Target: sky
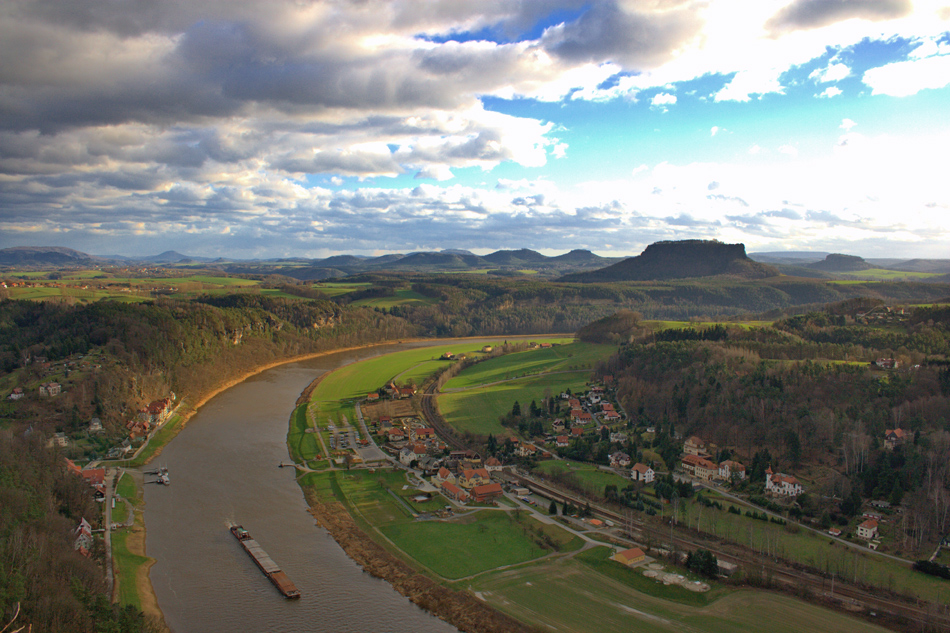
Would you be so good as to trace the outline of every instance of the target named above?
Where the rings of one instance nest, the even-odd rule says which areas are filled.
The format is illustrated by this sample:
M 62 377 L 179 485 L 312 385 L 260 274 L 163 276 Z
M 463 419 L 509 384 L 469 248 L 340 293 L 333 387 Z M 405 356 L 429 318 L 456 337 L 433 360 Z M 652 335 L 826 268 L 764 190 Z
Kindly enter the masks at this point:
M 811 250 L 897 258 L 950 258 L 950 159 L 950 0 L 486 0 L 326 1 L 238 0 L 6 0 L 0 4 L 0 246 L 63 246 L 98 255 L 153 255 L 170 249 L 191 255 L 252 259 L 466 249 L 480 254 L 524 247 L 552 255 L 583 248 L 605 256 L 636 255 L 654 241 L 698 238 L 745 244 L 747 252 Z

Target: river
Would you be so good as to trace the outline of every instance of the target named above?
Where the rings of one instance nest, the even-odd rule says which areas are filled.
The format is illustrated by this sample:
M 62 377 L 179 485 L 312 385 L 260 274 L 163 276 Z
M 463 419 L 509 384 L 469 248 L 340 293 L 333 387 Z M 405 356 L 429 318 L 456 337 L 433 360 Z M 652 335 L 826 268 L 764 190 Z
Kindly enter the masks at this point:
M 301 489 L 294 480 L 295 469 L 276 467 L 288 458 L 286 439 L 289 418 L 299 393 L 317 376 L 351 362 L 414 346 L 442 344 L 448 341 L 434 341 L 415 344 L 390 345 L 334 354 L 272 368 L 220 393 L 201 408 L 149 468 L 168 466 L 171 486 L 145 485 L 147 553 L 157 561 L 149 573 L 165 621 L 174 633 L 253 631 L 401 632 L 410 631 L 441 633 L 457 629 L 412 604 L 383 581 L 363 572 L 309 515 Z M 228 530 L 229 522 L 242 524 L 297 586 L 303 597 L 294 601 L 283 598 L 254 564 Z

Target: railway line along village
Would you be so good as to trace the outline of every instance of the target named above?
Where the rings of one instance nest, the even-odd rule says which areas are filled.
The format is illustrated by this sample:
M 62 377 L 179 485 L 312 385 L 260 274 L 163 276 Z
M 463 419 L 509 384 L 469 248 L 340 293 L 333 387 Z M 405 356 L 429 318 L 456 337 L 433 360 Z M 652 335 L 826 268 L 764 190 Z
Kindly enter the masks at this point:
M 165 2 L 0 2 L 0 620 L 0 633 L 218 633 L 242 631 L 417 633 L 947 633 L 950 626 L 950 232 L 946 150 L 950 144 L 950 3 L 935 0 L 499 1 L 487 3 L 432 0 Z

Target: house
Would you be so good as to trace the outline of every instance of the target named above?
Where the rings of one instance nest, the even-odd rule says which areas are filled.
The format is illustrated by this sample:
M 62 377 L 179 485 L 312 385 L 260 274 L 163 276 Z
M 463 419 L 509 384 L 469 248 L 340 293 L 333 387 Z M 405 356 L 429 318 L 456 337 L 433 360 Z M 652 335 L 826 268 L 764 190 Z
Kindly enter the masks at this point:
M 518 447 L 518 455 L 521 457 L 534 457 L 537 451 L 537 448 L 529 444 L 523 444 Z
M 496 482 L 475 486 L 471 491 L 472 496 L 475 501 L 479 503 L 485 503 L 490 502 L 503 494 L 501 483 Z
M 440 358 L 442 360 L 450 360 L 454 359 L 455 355 L 454 353 L 450 352 L 444 352 Z
M 631 459 L 629 455 L 621 451 L 617 451 L 610 455 L 610 465 L 613 467 L 617 467 L 624 468 L 629 467 L 631 463 Z
M 489 345 L 486 345 L 480 350 L 484 353 L 491 353 L 493 350 L 493 346 Z
M 407 446 L 400 450 L 399 455 L 399 462 L 406 466 L 410 466 L 412 462 L 417 460 L 417 456 L 411 447 Z
M 463 503 L 469 500 L 469 494 L 454 484 L 447 482 L 443 482 L 441 486 L 443 493 L 449 498 L 457 502 Z
M 785 496 L 797 496 L 803 492 L 803 487 L 799 481 L 791 476 L 781 473 L 773 473 L 770 467 L 766 471 L 766 493 L 775 494 Z
M 874 361 L 874 365 L 880 368 L 885 369 L 896 369 L 899 364 L 895 359 L 891 358 L 880 358 Z
M 438 471 L 432 478 L 433 484 L 439 486 L 446 482 L 454 484 L 456 483 L 456 477 L 449 469 L 443 466 Z
M 565 428 L 564 420 L 560 418 L 556 418 L 552 424 L 552 428 L 554 432 L 560 432 L 564 431 L 566 427 Z
M 93 543 L 93 539 L 91 525 L 83 517 L 80 523 L 74 531 L 76 538 L 74 542 L 74 548 L 85 556 L 89 556 L 89 551 L 92 547 Z
M 878 537 L 878 521 L 870 519 L 863 522 L 858 526 L 857 531 L 858 537 L 867 540 L 871 540 Z
M 68 446 L 68 438 L 64 432 L 56 432 L 53 436 L 49 441 L 48 446 L 57 446 L 64 447 Z
M 371 402 L 380 400 L 379 399 L 379 394 L 376 392 L 367 393 L 366 400 Z
M 94 468 L 92 469 L 86 469 L 81 471 L 80 474 L 91 487 L 97 490 L 103 490 L 104 492 L 105 487 L 104 483 L 105 479 L 105 468 Z
M 89 424 L 88 429 L 90 433 L 96 433 L 104 431 L 101 421 L 97 416 L 91 419 Z
M 699 438 L 695 436 L 691 436 L 684 442 L 684 452 L 688 455 L 702 455 L 706 453 L 706 447 L 704 442 Z
M 10 400 L 18 400 L 24 397 L 24 390 L 20 387 L 15 387 L 12 391 L 8 398 Z
M 404 399 L 411 398 L 416 392 L 415 388 L 409 387 L 401 387 L 397 389 L 398 399 Z
M 390 428 L 387 433 L 390 442 L 402 441 L 407 439 L 406 434 L 401 428 Z
M 681 459 L 681 465 L 685 471 L 700 479 L 708 481 L 719 474 L 719 466 L 704 457 L 693 454 L 688 454 Z
M 383 415 L 379 417 L 377 423 L 380 429 L 385 432 L 392 428 L 392 417 Z
M 501 461 L 494 457 L 489 457 L 485 462 L 485 469 L 490 473 L 503 471 L 503 465 Z
M 42 397 L 52 397 L 61 394 L 61 384 L 56 382 L 42 383 L 39 388 L 39 395 Z
M 457 481 L 458 485 L 465 489 L 470 489 L 485 484 L 490 483 L 490 474 L 485 468 L 480 468 L 478 469 L 467 469 L 462 472 Z
M 414 440 L 434 439 L 436 435 L 434 428 L 412 428 L 410 431 L 410 438 Z
M 604 412 L 610 411 L 614 411 L 615 410 L 613 404 L 606 402 L 602 404 L 601 409 Z
M 580 400 L 576 398 L 570 397 L 568 401 L 568 403 L 571 409 L 580 409 L 581 405 Z
M 654 481 L 655 473 L 651 467 L 641 463 L 636 463 L 631 470 L 631 479 L 634 481 L 639 481 L 645 483 L 650 483 Z
M 885 431 L 884 444 L 885 449 L 891 451 L 902 446 L 910 434 L 901 428 L 896 428 L 894 429 L 889 429 Z
M 631 548 L 616 553 L 616 554 L 610 558 L 628 567 L 632 567 L 645 561 L 646 557 L 644 552 L 639 548 Z
M 744 480 L 746 475 L 745 468 L 741 463 L 731 460 L 725 460 L 719 464 L 719 477 L 726 480 L 731 480 L 734 475 L 739 480 Z
M 604 420 L 611 421 L 615 421 L 620 420 L 621 417 L 619 413 L 613 410 L 603 411 L 602 416 Z
M 556 447 L 563 448 L 569 446 L 569 436 L 560 435 L 562 436 L 557 436 L 556 441 Z
M 593 422 L 593 416 L 588 412 L 581 410 L 576 409 L 571 411 L 571 418 L 573 423 L 578 424 L 584 425 L 589 424 Z
M 620 443 L 626 441 L 628 437 L 625 432 L 611 432 L 609 438 L 610 442 Z
M 576 438 L 581 437 L 584 433 L 584 429 L 579 427 L 575 427 L 571 428 L 571 437 Z

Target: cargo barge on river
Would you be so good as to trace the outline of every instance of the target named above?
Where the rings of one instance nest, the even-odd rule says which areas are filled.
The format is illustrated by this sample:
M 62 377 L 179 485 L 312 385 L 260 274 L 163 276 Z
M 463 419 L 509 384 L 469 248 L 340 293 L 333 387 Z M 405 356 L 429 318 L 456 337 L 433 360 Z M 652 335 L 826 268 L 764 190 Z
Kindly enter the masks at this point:
M 265 575 L 286 598 L 295 599 L 300 598 L 300 593 L 294 584 L 243 527 L 239 525 L 234 525 L 229 528 L 231 532 Z

